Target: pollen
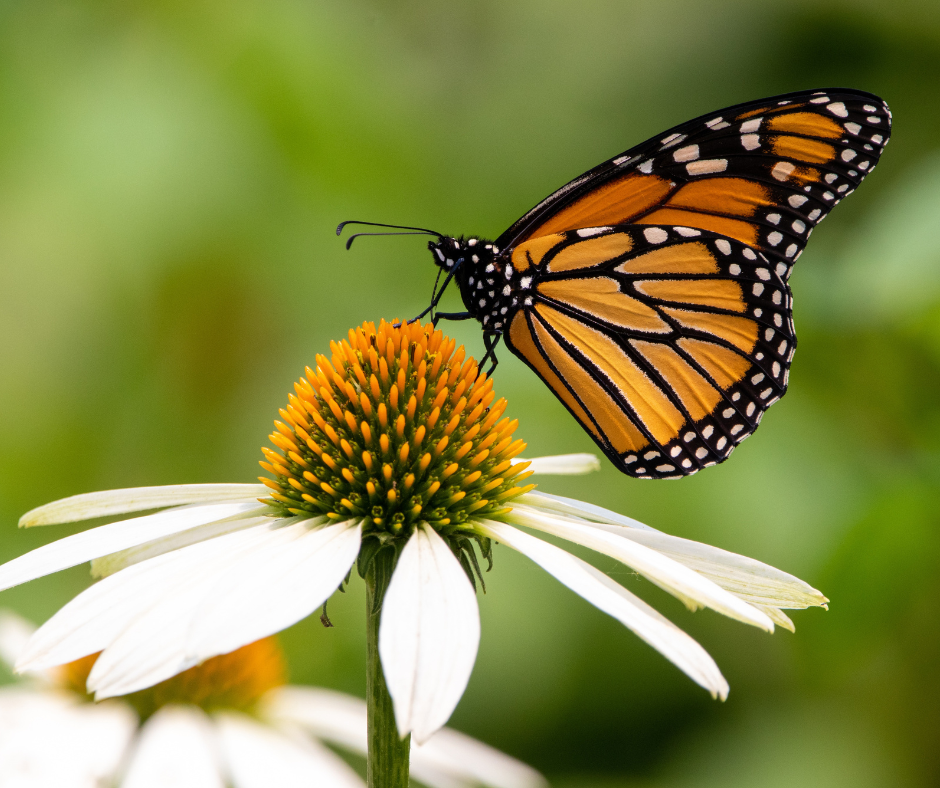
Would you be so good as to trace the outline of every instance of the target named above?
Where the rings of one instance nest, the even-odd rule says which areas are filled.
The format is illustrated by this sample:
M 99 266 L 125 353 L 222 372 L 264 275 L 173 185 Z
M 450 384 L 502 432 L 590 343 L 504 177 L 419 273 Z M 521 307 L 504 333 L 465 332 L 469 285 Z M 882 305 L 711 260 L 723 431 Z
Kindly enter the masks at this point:
M 150 688 L 123 697 L 133 707 L 144 721 L 165 705 L 185 704 L 198 706 L 208 712 L 225 709 L 251 712 L 265 693 L 286 683 L 287 675 L 284 657 L 276 638 L 272 636 L 254 642 L 229 653 L 214 657 Z M 60 667 L 59 683 L 69 690 L 87 698 L 85 684 L 98 655 L 93 654 Z
M 287 408 L 281 410 L 270 440 L 275 449 L 264 448 L 261 466 L 273 477 L 260 479 L 272 492 L 266 502 L 282 516 L 327 516 L 335 521 L 363 517 L 364 531 L 388 538 L 409 536 L 418 522 L 427 522 L 446 537 L 469 529 L 468 518 L 492 517 L 506 512 L 512 499 L 535 486 L 522 484 L 530 474 L 527 463 L 509 462 L 525 449 L 525 443 L 511 438 L 519 422 L 505 417 L 506 399 L 496 399 L 491 380 L 465 350 L 430 324 L 368 323 L 349 331 L 348 338 L 330 345 L 331 356 L 317 355 L 316 362 L 294 386 Z

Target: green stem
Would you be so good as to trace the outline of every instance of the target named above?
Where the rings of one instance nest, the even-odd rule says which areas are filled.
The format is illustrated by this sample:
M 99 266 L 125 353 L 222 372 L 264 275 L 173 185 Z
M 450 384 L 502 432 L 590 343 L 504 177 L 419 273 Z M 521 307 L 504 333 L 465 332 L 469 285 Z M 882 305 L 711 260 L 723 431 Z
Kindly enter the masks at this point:
M 410 734 L 402 740 L 398 734 L 392 700 L 389 694 L 382 669 L 378 649 L 378 635 L 382 604 L 391 576 L 394 559 L 394 550 L 386 549 L 376 554 L 366 574 L 367 634 L 367 686 L 368 732 L 367 781 L 368 788 L 408 788 L 409 778 Z

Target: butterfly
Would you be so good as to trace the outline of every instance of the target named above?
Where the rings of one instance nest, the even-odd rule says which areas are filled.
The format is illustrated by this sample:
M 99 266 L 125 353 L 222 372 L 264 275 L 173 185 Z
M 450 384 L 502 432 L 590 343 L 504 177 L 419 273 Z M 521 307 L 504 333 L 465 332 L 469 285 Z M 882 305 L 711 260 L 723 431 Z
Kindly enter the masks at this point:
M 445 236 L 423 228 L 397 227 L 438 237 L 428 245 L 445 280 L 422 316 L 435 308 L 448 283 L 455 280 L 467 311 L 432 315 L 436 319 L 477 319 L 482 325 L 487 360 L 500 340 L 535 372 L 620 470 L 636 478 L 680 478 L 722 461 L 757 428 L 765 411 L 785 393 L 796 342 L 788 277 L 815 226 L 874 169 L 890 134 L 891 114 L 885 102 L 872 94 L 849 89 L 828 89 L 785 94 L 720 110 L 681 124 L 593 168 L 544 199 L 495 240 Z

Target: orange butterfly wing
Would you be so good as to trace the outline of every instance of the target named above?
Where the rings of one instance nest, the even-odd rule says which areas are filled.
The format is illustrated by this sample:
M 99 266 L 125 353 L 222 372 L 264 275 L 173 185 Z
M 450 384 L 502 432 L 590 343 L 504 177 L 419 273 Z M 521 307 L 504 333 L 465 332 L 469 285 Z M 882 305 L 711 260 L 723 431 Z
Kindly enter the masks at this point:
M 631 476 L 659 478 L 680 477 L 722 460 L 756 428 L 764 411 L 784 393 L 795 343 L 787 278 L 815 225 L 873 169 L 889 135 L 891 115 L 881 99 L 856 91 L 830 90 L 777 97 L 703 116 L 614 158 L 564 187 L 520 219 L 496 242 L 520 272 L 532 273 L 531 296 L 510 316 L 506 344 L 540 376 L 616 464 Z

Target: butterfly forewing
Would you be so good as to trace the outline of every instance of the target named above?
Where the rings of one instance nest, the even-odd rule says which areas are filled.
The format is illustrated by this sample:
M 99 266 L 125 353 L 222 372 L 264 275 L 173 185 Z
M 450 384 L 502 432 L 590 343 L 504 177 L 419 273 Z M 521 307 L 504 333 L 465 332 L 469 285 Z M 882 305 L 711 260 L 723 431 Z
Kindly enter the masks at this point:
M 730 108 L 687 122 L 608 161 L 557 191 L 518 221 L 496 241 L 502 249 L 529 239 L 580 228 L 632 223 L 684 225 L 717 232 L 765 252 L 789 266 L 799 256 L 813 227 L 874 168 L 890 133 L 891 114 L 882 100 L 870 94 L 843 89 L 790 94 Z
M 515 253 L 525 257 L 534 276 L 531 301 L 513 316 L 506 342 L 546 382 L 612 460 L 629 475 L 656 478 L 683 476 L 720 461 L 756 428 L 765 409 L 785 392 L 794 345 L 789 288 L 766 256 L 733 239 L 693 228 L 677 226 L 622 226 L 555 234 L 547 245 L 537 238 L 519 245 Z

